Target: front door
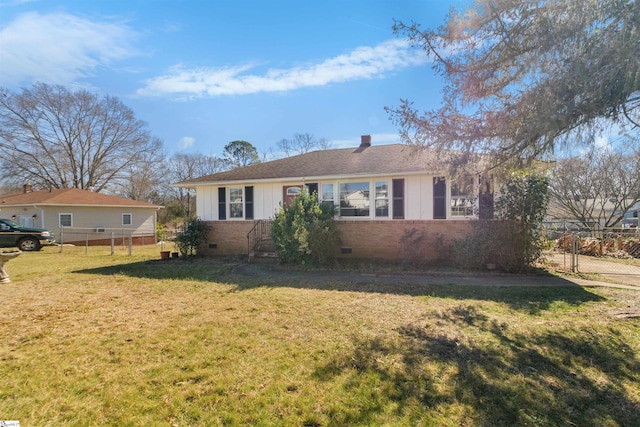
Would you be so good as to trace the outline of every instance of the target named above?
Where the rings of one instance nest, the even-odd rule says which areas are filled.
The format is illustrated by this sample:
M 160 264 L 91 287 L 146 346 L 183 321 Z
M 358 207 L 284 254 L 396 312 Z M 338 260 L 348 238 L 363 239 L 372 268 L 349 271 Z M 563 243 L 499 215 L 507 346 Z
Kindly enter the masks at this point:
M 283 205 L 286 206 L 290 206 L 294 198 L 299 195 L 302 189 L 302 185 L 297 185 L 295 186 L 283 186 Z

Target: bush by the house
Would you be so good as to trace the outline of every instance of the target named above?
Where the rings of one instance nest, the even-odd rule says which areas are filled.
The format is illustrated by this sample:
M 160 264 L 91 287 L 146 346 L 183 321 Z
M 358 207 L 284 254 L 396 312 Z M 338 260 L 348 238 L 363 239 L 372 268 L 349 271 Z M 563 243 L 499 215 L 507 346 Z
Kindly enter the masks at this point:
M 271 231 L 271 236 L 280 259 L 284 263 L 299 263 L 324 264 L 333 259 L 337 256 L 340 239 L 334 219 L 334 208 L 332 204 L 319 204 L 316 196 L 309 194 L 305 189 L 295 198 L 289 206 L 282 206 L 272 222 Z
M 452 244 L 455 265 L 467 269 L 482 269 L 488 264 L 495 264 L 499 269 L 509 272 L 522 272 L 532 265 L 541 255 L 543 247 L 540 230 L 548 204 L 548 182 L 546 178 L 534 175 L 524 175 L 514 174 L 501 188 L 500 197 L 496 204 L 496 220 L 478 220 L 472 222 L 470 234 L 465 239 L 455 240 Z
M 175 239 L 175 243 L 180 255 L 184 257 L 192 255 L 196 255 L 197 251 L 201 244 L 205 242 L 209 231 L 211 230 L 211 227 L 198 218 L 193 218 L 185 222 L 183 226 L 183 230 L 179 232 Z

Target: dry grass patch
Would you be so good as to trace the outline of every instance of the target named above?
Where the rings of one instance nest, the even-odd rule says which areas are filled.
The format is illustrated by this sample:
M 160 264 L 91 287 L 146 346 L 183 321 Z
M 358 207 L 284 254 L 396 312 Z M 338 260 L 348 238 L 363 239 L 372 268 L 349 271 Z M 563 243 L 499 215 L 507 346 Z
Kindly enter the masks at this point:
M 6 419 L 18 419 L 25 425 L 176 425 L 180 426 L 269 425 L 341 426 L 346 425 L 640 425 L 640 327 L 638 319 L 615 316 L 640 302 L 640 292 L 615 289 L 479 287 L 394 284 L 370 285 L 365 277 L 349 282 L 304 281 L 304 275 L 251 278 L 233 274 L 234 263 L 194 261 L 147 262 L 158 257 L 157 248 L 135 249 L 133 256 L 66 249 L 63 254 L 50 247 L 43 252 L 24 254 L 7 264 L 13 283 L 0 286 L 0 342 L 0 414 Z

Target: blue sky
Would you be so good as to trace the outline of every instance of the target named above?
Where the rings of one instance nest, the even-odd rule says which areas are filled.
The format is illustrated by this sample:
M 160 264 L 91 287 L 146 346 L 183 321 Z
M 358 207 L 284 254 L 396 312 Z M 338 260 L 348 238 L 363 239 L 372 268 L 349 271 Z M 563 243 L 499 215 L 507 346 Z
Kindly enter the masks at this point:
M 427 27 L 436 27 L 443 23 L 449 7 L 463 0 L 345 0 L 341 1 L 221 0 L 0 0 L 0 85 L 14 91 L 39 81 L 116 96 L 133 110 L 138 118 L 148 122 L 150 132 L 164 141 L 165 150 L 170 155 L 177 152 L 221 155 L 224 145 L 233 140 L 248 140 L 263 154 L 276 147 L 277 141 L 301 132 L 330 140 L 334 147 L 356 146 L 362 134 L 372 134 L 372 144 L 398 143 L 397 129 L 383 108 L 399 105 L 401 98 L 411 99 L 420 108 L 438 107 L 441 97 L 441 82 L 423 53 L 392 32 L 393 19 L 418 22 Z

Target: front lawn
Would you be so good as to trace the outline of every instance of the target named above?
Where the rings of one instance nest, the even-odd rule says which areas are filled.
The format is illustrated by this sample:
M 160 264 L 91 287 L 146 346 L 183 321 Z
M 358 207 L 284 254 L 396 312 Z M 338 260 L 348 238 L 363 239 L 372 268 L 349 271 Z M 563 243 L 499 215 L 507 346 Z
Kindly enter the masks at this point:
M 131 257 L 121 250 L 113 256 L 97 250 L 47 248 L 39 253 L 25 253 L 5 265 L 13 283 L 0 285 L 0 420 L 19 420 L 23 426 L 104 425 L 233 426 L 237 425 L 326 426 L 362 425 L 425 426 L 575 425 L 622 426 L 640 425 L 640 320 L 637 316 L 640 292 L 613 288 L 460 286 L 427 284 L 370 285 L 366 276 L 340 283 L 274 277 L 252 278 L 231 273 L 235 264 L 219 262 L 147 261 L 159 257 L 158 248 L 135 249 Z

